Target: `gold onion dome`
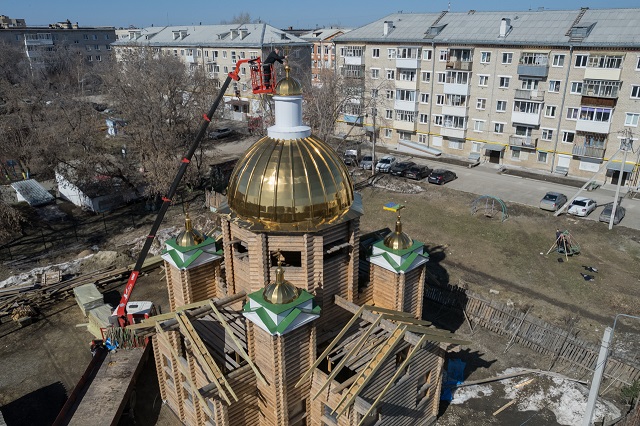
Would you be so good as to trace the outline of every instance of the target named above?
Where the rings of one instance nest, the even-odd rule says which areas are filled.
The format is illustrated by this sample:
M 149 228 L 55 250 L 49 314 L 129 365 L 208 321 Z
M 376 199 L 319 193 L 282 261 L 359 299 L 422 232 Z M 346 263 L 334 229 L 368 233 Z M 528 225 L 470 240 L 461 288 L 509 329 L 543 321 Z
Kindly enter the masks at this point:
M 281 261 L 279 261 L 276 270 L 276 277 L 275 281 L 268 284 L 263 291 L 263 298 L 268 302 L 274 304 L 287 304 L 293 301 L 298 297 L 299 293 L 298 289 L 290 282 L 284 279 L 284 270 L 281 265 Z
M 254 144 L 238 161 L 231 175 L 227 192 L 229 207 L 241 218 L 266 224 L 282 224 L 293 225 L 307 223 L 315 225 L 332 221 L 348 211 L 354 199 L 352 182 L 346 167 L 333 149 L 320 139 L 311 135 L 301 139 L 282 140 L 265 137 Z
M 296 79 L 290 76 L 290 68 L 287 64 L 285 67 L 286 76 L 276 84 L 275 92 L 276 96 L 298 96 L 302 95 L 302 86 L 300 82 Z
M 176 238 L 176 242 L 179 246 L 186 247 L 195 246 L 200 244 L 205 241 L 206 237 L 203 233 L 197 230 L 193 229 L 192 222 L 187 212 L 185 218 L 185 230 L 180 233 Z
M 400 214 L 398 214 L 396 223 L 396 227 L 395 231 L 388 235 L 384 240 L 384 245 L 389 248 L 395 250 L 404 250 L 410 248 L 413 244 L 412 238 L 402 231 L 402 226 Z

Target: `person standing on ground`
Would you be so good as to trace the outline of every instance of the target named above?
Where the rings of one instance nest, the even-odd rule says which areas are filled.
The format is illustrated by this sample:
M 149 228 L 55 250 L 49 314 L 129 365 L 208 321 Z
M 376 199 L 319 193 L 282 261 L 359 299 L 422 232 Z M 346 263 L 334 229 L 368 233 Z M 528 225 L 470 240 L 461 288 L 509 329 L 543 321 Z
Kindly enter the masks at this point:
M 271 51 L 263 63 L 264 77 L 265 86 L 270 88 L 271 74 L 271 67 L 276 61 L 282 64 L 284 59 L 288 57 L 280 54 L 281 50 L 278 46 L 272 51 Z

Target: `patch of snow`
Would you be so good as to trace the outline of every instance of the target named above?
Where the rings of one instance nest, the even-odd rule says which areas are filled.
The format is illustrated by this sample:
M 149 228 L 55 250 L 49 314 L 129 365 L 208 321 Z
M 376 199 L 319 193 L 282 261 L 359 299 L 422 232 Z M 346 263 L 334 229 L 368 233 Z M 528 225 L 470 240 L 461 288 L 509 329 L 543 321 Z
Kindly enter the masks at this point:
M 84 257 L 67 262 L 35 268 L 27 272 L 12 276 L 0 282 L 0 288 L 3 288 L 21 284 L 33 284 L 36 279 L 36 275 L 43 273 L 53 268 L 59 269 L 63 275 L 69 275 L 78 273 L 83 262 L 95 255 L 94 253 L 84 256 Z
M 471 386 L 466 386 L 457 388 L 452 391 L 453 395 L 453 399 L 450 404 L 461 404 L 472 398 L 478 398 L 490 395 L 494 392 L 490 385 L 473 385 Z

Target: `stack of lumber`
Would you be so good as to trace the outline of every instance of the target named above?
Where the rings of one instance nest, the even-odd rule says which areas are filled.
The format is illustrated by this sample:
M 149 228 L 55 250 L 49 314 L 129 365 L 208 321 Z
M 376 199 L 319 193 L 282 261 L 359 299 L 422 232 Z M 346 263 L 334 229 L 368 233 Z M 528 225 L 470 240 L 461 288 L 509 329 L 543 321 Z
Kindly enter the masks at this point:
M 104 305 L 104 299 L 102 294 L 97 288 L 95 284 L 86 284 L 74 288 L 73 290 L 75 298 L 84 316 L 87 317 L 90 311 Z
M 89 311 L 88 316 L 89 323 L 88 326 L 88 331 L 94 336 L 99 339 L 103 338 L 101 329 L 105 328 L 110 325 L 109 320 L 113 310 L 109 305 L 104 304 L 100 306 Z

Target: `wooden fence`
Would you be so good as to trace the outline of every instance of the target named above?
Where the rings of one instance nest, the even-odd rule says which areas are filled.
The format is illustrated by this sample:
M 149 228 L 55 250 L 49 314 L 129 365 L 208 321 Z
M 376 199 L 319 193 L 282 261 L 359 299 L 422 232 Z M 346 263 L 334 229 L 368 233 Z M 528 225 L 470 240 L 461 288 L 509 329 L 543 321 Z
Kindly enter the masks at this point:
M 594 371 L 600 346 L 577 338 L 571 332 L 550 324 L 517 309 L 509 307 L 498 301 L 487 300 L 472 291 L 453 285 L 444 285 L 440 286 L 426 286 L 425 298 L 443 305 L 463 311 L 474 326 L 478 324 L 500 335 L 510 336 L 510 340 L 552 358 L 551 365 L 563 364 L 576 368 L 584 374 Z M 610 354 L 605 370 L 605 377 L 613 380 L 613 386 L 629 385 L 635 380 L 640 380 L 640 366 L 634 360 L 626 358 L 618 354 Z

